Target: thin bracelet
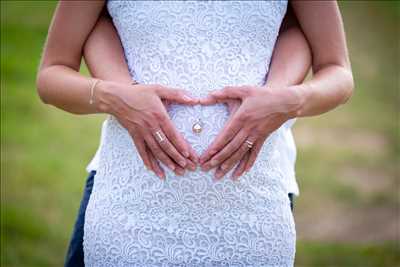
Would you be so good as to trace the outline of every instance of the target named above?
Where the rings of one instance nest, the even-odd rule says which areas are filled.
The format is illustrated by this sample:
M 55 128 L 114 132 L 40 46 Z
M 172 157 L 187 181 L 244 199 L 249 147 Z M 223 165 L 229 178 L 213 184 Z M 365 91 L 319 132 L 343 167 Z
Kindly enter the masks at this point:
M 94 102 L 94 90 L 97 84 L 100 80 L 96 79 L 95 78 L 91 84 L 90 91 L 90 96 L 89 103 L 91 106 Z

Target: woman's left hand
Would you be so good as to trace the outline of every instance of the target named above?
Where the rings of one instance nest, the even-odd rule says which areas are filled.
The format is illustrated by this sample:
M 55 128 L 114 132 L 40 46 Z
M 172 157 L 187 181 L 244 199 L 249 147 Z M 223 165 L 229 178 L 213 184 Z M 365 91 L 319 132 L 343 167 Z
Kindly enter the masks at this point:
M 289 119 L 296 117 L 297 113 L 303 102 L 295 86 L 279 88 L 252 86 L 227 86 L 221 90 L 212 92 L 209 96 L 201 100 L 201 104 L 205 105 L 209 105 L 217 103 L 225 103 L 232 106 L 232 100 L 241 100 L 240 106 L 228 121 L 221 132 L 203 154 L 200 159 L 200 163 L 203 170 L 206 171 L 216 167 L 215 178 L 220 179 L 228 172 L 239 162 L 240 162 L 233 174 L 232 179 L 237 179 L 244 171 L 248 171 L 252 167 L 263 144 L 267 137 Z

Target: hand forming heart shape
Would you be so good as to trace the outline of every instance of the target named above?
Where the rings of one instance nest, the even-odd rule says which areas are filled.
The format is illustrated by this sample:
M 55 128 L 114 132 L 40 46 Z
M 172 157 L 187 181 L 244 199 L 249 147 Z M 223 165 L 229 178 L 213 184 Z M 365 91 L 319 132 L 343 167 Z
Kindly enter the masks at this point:
M 228 121 L 220 133 L 209 147 L 203 154 L 199 160 L 203 170 L 207 171 L 216 167 L 215 178 L 220 179 L 238 163 L 238 164 L 232 175 L 232 179 L 236 179 L 252 167 L 263 144 L 269 135 L 289 119 L 296 117 L 298 111 L 304 100 L 300 98 L 300 94 L 296 92 L 296 87 L 273 88 L 269 87 L 249 86 L 227 86 L 221 90 L 212 92 L 207 98 L 199 100 L 202 105 L 209 105 L 222 102 L 227 103 L 232 106 L 233 111 Z
M 220 179 L 239 162 L 233 174 L 232 178 L 236 179 L 251 168 L 265 140 L 269 134 L 281 126 L 284 122 L 293 117 L 301 101 L 293 88 L 289 87 L 277 90 L 272 88 L 252 86 L 228 86 L 219 91 L 215 91 L 203 99 L 195 99 L 191 97 L 183 90 L 171 88 L 156 84 L 152 85 L 142 84 L 128 85 L 103 81 L 98 87 L 95 97 L 98 110 L 114 115 L 117 119 L 129 132 L 146 167 L 154 172 L 161 178 L 165 178 L 165 174 L 158 161 L 162 162 L 178 175 L 183 175 L 185 169 L 194 170 L 199 162 L 204 172 L 216 167 L 215 178 Z M 171 102 L 187 105 L 193 105 L 197 104 L 208 105 L 219 103 L 227 103 L 230 113 L 230 118 L 221 132 L 199 159 L 195 152 L 173 125 L 166 110 L 166 105 Z

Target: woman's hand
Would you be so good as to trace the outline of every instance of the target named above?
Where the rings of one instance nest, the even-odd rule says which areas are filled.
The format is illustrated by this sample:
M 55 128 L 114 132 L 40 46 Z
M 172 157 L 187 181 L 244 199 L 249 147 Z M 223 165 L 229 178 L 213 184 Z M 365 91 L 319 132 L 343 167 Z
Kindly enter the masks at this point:
M 118 83 L 102 81 L 98 85 L 95 96 L 95 100 L 96 106 L 99 111 L 114 115 L 118 120 L 128 131 L 132 137 L 137 149 L 147 168 L 151 169 L 161 178 L 165 177 L 164 171 L 158 164 L 158 159 L 177 174 L 183 174 L 183 168 L 188 168 L 192 170 L 196 168 L 197 157 L 194 151 L 176 129 L 170 119 L 162 101 L 174 102 L 186 105 L 195 105 L 197 101 L 189 96 L 182 90 L 172 88 L 168 88 L 161 85 L 145 85 L 141 84 L 133 85 L 127 85 Z
M 277 88 L 250 86 L 242 86 L 236 87 L 228 86 L 219 91 L 212 92 L 207 98 L 200 100 L 201 104 L 208 105 L 222 102 L 231 101 L 232 99 L 241 100 L 241 104 L 235 113 L 231 117 L 224 127 L 222 131 L 200 158 L 200 163 L 204 172 L 216 167 L 215 179 L 220 179 L 235 166 L 238 162 L 240 162 L 233 174 L 234 179 L 242 175 L 244 171 L 248 171 L 253 165 L 262 146 L 267 137 L 289 119 L 296 117 L 297 111 L 301 106 L 303 101 L 300 96 L 296 91 L 296 86 L 281 88 Z
M 241 103 L 241 100 L 237 99 L 227 99 L 223 102 L 225 102 L 228 108 L 229 114 L 229 118 L 230 120 L 239 108 Z

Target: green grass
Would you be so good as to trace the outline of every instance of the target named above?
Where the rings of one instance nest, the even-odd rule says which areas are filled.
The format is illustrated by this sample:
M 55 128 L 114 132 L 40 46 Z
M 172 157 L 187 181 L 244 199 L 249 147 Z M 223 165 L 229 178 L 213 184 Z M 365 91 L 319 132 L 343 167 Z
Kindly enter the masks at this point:
M 343 244 L 320 243 L 312 242 L 299 242 L 297 246 L 296 259 L 296 267 L 323 266 L 360 267 L 390 266 L 393 267 L 400 266 L 400 251 L 398 245 L 392 243 L 388 243 L 381 245 L 365 245 Z
M 399 119 L 399 21 L 400 3 L 356 2 L 342 2 L 341 6 L 346 26 L 356 85 L 354 96 L 348 104 L 329 114 L 314 118 L 298 120 L 295 127 L 295 134 L 299 149 L 297 171 L 302 194 L 296 201 L 296 212 L 297 228 L 300 238 L 297 248 L 296 266 L 391 266 L 400 266 L 399 237 L 380 233 L 390 226 L 385 222 L 393 222 L 393 216 L 399 220 L 399 156 L 400 152 Z M 105 116 L 81 116 L 71 115 L 41 103 L 35 90 L 35 77 L 52 12 L 55 6 L 55 2 L 11 1 L 1 1 L 1 224 L 1 266 L 61 266 L 75 218 L 86 176 L 85 167 L 98 145 L 100 125 Z M 330 234 L 330 228 L 326 228 L 327 235 L 317 238 L 307 232 L 309 225 L 317 225 L 327 216 L 337 213 L 337 221 L 333 220 L 333 224 L 360 219 L 364 229 L 357 231 L 350 229 L 336 235 Z M 354 181 L 370 183 L 373 188 L 368 191 L 361 190 Z M 364 237 L 375 232 L 378 237 L 370 239 Z M 384 217 L 377 225 L 373 219 Z

